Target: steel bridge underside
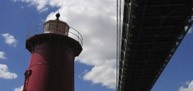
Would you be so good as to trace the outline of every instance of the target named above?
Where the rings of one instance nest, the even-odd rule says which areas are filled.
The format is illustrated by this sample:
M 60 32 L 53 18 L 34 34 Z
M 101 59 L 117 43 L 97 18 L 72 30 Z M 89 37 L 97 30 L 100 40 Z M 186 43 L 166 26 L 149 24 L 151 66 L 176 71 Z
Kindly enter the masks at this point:
M 124 0 L 124 10 L 123 17 L 122 32 L 121 47 L 119 69 L 118 91 L 150 91 L 169 61 L 183 39 L 186 34 L 192 23 L 191 19 L 192 14 L 193 0 Z

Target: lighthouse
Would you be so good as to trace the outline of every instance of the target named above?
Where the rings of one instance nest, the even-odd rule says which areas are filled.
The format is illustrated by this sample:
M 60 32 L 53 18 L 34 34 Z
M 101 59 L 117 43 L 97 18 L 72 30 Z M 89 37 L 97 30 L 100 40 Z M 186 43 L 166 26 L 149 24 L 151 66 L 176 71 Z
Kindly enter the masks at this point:
M 70 29 L 69 25 L 66 22 L 59 20 L 60 14 L 58 13 L 55 20 L 50 20 L 45 22 L 43 26 L 43 33 L 41 34 L 34 35 L 27 39 L 26 42 L 26 48 L 31 54 L 30 63 L 25 73 L 25 79 L 24 84 L 23 91 L 74 91 L 74 60 L 77 55 L 78 57 L 82 50 L 82 46 L 80 42 L 77 40 L 73 38 L 69 37 Z

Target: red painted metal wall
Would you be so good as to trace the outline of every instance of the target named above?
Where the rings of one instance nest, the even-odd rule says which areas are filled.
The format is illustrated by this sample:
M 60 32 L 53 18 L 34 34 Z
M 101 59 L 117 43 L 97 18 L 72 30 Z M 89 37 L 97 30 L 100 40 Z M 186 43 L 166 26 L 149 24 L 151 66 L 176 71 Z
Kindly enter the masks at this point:
M 31 52 L 31 56 L 30 63 L 29 67 L 25 74 L 26 75 L 25 80 L 24 87 L 24 91 L 74 91 L 74 57 L 79 55 L 82 49 L 80 44 L 76 41 L 66 36 L 54 34 L 39 34 L 41 35 L 36 35 L 27 40 L 26 44 L 26 48 Z

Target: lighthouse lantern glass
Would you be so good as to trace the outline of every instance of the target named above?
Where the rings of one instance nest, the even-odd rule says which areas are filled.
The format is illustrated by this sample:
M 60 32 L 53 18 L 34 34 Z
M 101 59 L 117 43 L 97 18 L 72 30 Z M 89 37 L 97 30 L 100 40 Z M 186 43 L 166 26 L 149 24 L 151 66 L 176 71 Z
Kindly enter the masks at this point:
M 52 33 L 59 34 L 63 35 L 68 36 L 69 28 L 69 26 L 64 22 L 57 20 L 52 20 L 45 22 L 44 27 L 44 33 Z

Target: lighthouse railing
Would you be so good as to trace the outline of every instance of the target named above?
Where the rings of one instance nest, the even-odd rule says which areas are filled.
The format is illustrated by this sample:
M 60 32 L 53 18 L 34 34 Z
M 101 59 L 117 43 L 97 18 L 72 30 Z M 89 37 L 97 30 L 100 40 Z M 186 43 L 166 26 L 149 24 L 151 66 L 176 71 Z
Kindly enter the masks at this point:
M 83 46 L 83 38 L 80 32 L 74 28 L 72 27 L 70 27 L 69 34 L 68 36 L 71 37 L 76 40 Z
M 71 26 L 68 32 L 69 33 L 68 36 L 74 39 L 79 42 L 82 47 L 83 45 L 83 38 L 80 32 L 76 29 L 72 27 Z M 43 24 L 39 24 L 35 26 L 34 26 L 30 29 L 27 31 L 26 35 L 26 39 L 27 39 L 32 36 L 35 35 L 40 34 L 44 32 L 44 29 L 42 28 Z

